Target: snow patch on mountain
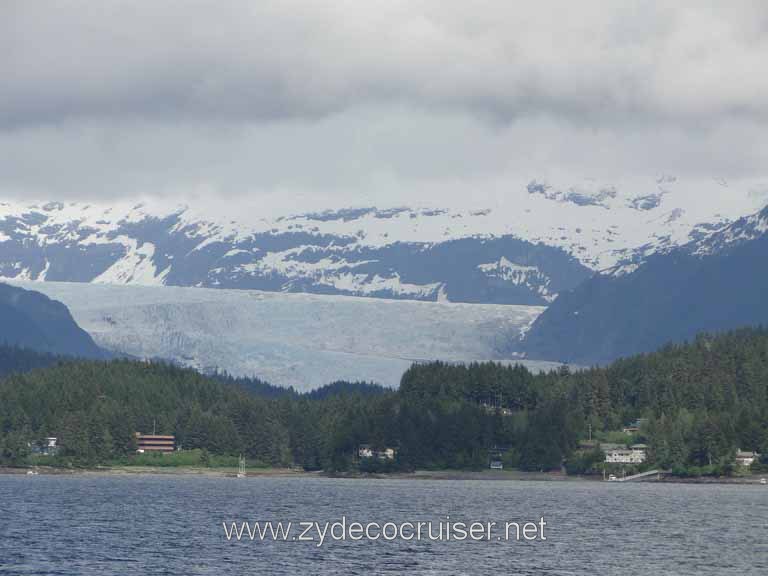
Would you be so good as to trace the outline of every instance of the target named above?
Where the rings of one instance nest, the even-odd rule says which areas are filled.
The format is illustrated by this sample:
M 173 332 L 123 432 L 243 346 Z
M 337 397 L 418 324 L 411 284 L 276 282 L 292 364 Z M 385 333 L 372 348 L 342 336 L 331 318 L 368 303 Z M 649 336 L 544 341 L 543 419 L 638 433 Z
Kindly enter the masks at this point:
M 155 251 L 155 246 L 149 242 L 145 242 L 139 245 L 137 240 L 124 236 L 119 236 L 111 240 L 119 242 L 127 248 L 125 256 L 91 281 L 95 283 L 116 284 L 162 285 L 166 276 L 170 271 L 170 266 L 158 274 L 153 258 Z M 97 238 L 89 243 L 96 244 L 101 240 Z
M 548 287 L 550 283 L 550 279 L 535 266 L 526 266 L 516 264 L 510 261 L 506 257 L 502 257 L 497 261 L 478 265 L 478 269 L 485 273 L 489 278 L 497 278 L 504 281 L 509 282 L 517 286 L 526 286 L 538 292 L 548 302 L 553 301 L 558 295 L 550 293 Z
M 649 194 L 635 197 L 630 199 L 629 206 L 636 210 L 648 211 L 658 207 L 662 203 L 663 193 L 658 193 L 656 194 Z
M 177 206 L 157 200 L 143 203 L 85 204 L 55 202 L 34 204 L 5 202 L 0 204 L 0 275 L 18 278 L 155 285 L 161 284 L 336 293 L 436 300 L 440 294 L 450 300 L 546 304 L 596 270 L 627 273 L 651 255 L 703 239 L 761 208 L 767 200 L 768 183 L 761 181 L 690 180 L 665 174 L 656 178 L 606 181 L 590 177 L 576 183 L 553 176 L 522 180 L 507 187 L 451 199 L 451 205 L 329 207 L 282 213 L 268 205 L 249 206 L 244 199 L 235 210 L 226 204 Z M 502 256 L 513 266 L 500 264 Z
M 618 194 L 617 189 L 613 186 L 600 187 L 596 189 L 592 189 L 583 187 L 571 187 L 566 190 L 559 190 L 546 183 L 533 180 L 526 187 L 529 193 L 542 195 L 544 198 L 562 203 L 572 203 L 578 206 L 598 206 L 609 209 L 610 207 L 607 201 L 616 198 Z
M 44 269 L 39 273 L 36 279 L 38 281 L 45 281 L 46 279 L 47 274 L 50 268 L 50 262 L 46 259 Z
M 756 239 L 768 233 L 768 207 L 759 212 L 742 218 L 730 225 L 719 230 L 715 233 L 711 234 L 692 244 L 691 253 L 701 257 L 712 255 L 727 249 Z
M 289 278 L 306 277 L 322 277 L 324 273 L 357 267 L 373 262 L 369 260 L 349 261 L 342 257 L 324 257 L 318 260 L 309 262 L 296 259 L 297 256 L 301 256 L 305 251 L 311 251 L 311 247 L 302 246 L 279 252 L 266 252 L 258 262 L 243 265 L 238 268 L 248 272 L 277 272 Z M 229 251 L 226 255 L 246 254 L 246 250 Z
M 424 298 L 428 298 L 437 293 L 442 284 L 438 282 L 421 285 L 403 282 L 397 272 L 389 277 L 382 277 L 376 274 L 371 277 L 364 274 L 347 274 L 329 275 L 325 274 L 318 279 L 319 284 L 332 286 L 339 290 L 355 294 L 369 295 L 383 292 L 399 296 Z

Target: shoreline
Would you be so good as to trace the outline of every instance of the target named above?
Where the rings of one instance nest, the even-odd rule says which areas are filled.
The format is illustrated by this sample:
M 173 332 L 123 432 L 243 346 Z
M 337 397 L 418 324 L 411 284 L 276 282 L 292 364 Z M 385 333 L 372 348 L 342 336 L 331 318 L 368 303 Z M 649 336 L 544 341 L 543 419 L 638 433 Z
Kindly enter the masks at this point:
M 571 482 L 577 481 L 604 482 L 601 476 L 568 476 L 560 472 L 530 472 L 514 470 L 505 471 L 437 470 L 417 470 L 413 472 L 399 472 L 387 474 L 329 473 L 322 471 L 309 471 L 287 468 L 254 468 L 247 471 L 247 478 L 314 478 L 368 480 L 428 480 L 459 481 L 492 481 Z M 237 468 L 169 467 L 133 466 L 78 468 L 65 468 L 49 466 L 36 466 L 16 467 L 0 466 L 0 475 L 27 475 L 32 471 L 44 476 L 175 476 L 221 478 L 236 478 Z M 730 477 L 668 477 L 643 481 L 668 484 L 723 484 L 760 485 L 761 475 Z
M 234 468 L 223 467 L 219 468 L 175 466 L 130 466 L 69 468 L 50 466 L 34 466 L 14 467 L 0 466 L 0 475 L 27 475 L 31 471 L 37 472 L 38 475 L 63 476 L 85 475 L 90 476 L 136 476 L 141 475 L 219 477 L 236 477 L 238 470 Z M 247 471 L 248 477 L 316 477 L 324 474 L 321 472 L 314 472 L 284 468 L 254 468 Z

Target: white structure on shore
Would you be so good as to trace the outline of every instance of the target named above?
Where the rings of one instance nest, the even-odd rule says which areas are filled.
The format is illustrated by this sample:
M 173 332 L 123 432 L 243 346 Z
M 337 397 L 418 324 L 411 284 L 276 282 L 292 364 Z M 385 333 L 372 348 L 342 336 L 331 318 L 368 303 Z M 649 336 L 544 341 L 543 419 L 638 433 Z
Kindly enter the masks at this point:
M 637 444 L 630 447 L 630 449 L 622 448 L 614 448 L 604 449 L 605 453 L 605 462 L 608 463 L 633 464 L 640 464 L 646 461 L 646 445 L 642 444 Z
M 760 456 L 760 454 L 753 452 L 749 452 L 738 450 L 735 459 L 737 464 L 746 468 L 750 467 Z
M 394 460 L 396 456 L 396 449 L 391 447 L 386 447 L 382 449 L 376 449 L 368 444 L 363 444 L 358 447 L 358 458 L 361 460 L 369 459 L 388 460 Z

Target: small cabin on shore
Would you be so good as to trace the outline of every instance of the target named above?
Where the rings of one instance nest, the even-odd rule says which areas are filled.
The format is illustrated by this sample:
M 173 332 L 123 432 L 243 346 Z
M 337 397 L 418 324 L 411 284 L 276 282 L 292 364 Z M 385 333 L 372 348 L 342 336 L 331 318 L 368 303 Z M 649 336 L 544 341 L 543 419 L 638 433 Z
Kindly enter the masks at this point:
M 392 447 L 385 447 L 381 449 L 377 449 L 368 444 L 361 444 L 358 448 L 358 453 L 357 455 L 359 460 L 378 459 L 378 460 L 389 461 L 394 460 L 396 456 L 396 449 Z
M 624 433 L 630 435 L 639 433 L 643 425 L 647 422 L 647 418 L 640 418 L 622 428 Z
M 58 438 L 54 437 L 46 437 L 41 441 L 33 443 L 29 443 L 28 445 L 32 453 L 43 456 L 55 456 L 58 452 Z
M 760 456 L 760 454 L 753 452 L 743 451 L 739 450 L 736 454 L 735 460 L 736 464 L 742 466 L 746 468 L 750 467 Z

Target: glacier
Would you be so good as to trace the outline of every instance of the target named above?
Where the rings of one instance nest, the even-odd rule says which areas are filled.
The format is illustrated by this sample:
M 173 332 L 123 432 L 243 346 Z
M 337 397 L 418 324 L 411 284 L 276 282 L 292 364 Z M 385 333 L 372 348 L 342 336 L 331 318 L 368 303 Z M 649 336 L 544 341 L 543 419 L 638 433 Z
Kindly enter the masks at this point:
M 414 362 L 436 360 L 455 362 L 485 361 L 520 362 L 535 371 L 556 368 L 560 364 L 517 359 L 504 352 L 508 340 L 522 334 L 545 308 L 532 306 L 423 302 L 346 296 L 278 293 L 265 291 L 4 280 L 9 283 L 43 293 L 67 305 L 78 324 L 90 334 L 98 345 L 110 350 L 140 358 L 165 358 L 205 372 L 224 370 L 234 375 L 256 376 L 274 384 L 307 391 L 336 380 L 374 381 L 390 387 L 398 386 L 403 372 Z

